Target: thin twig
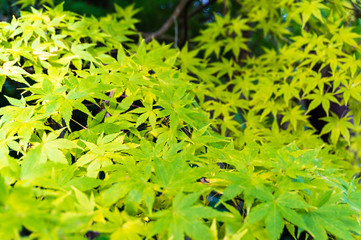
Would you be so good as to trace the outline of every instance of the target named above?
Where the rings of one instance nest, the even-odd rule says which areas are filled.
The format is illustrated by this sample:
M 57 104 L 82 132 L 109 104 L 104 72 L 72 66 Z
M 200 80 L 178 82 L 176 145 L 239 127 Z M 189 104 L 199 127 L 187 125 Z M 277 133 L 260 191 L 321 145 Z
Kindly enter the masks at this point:
M 163 34 L 159 36 L 158 35 L 157 40 L 167 41 L 169 42 L 173 42 L 175 41 L 174 36 L 172 36 L 167 34 Z M 140 32 L 143 37 L 143 38 L 147 38 L 153 34 L 154 33 L 144 32 Z
M 349 10 L 354 11 L 358 13 L 360 13 L 361 9 L 360 7 L 353 2 L 351 1 L 349 1 L 353 7 L 354 8 L 349 7 L 345 5 L 341 5 L 342 7 Z M 325 1 L 331 4 L 335 4 L 334 1 L 326 0 Z M 359 4 L 358 2 L 357 4 Z
M 190 0 L 181 0 L 177 7 L 175 9 L 173 13 L 163 25 L 159 30 L 149 35 L 145 40 L 145 42 L 149 42 L 154 38 L 159 37 L 157 36 L 161 35 L 167 31 L 174 22 L 178 16 L 185 6 Z
M 77 124 L 84 129 L 88 129 L 88 128 L 84 126 L 80 123 L 74 119 L 72 117 L 70 120 Z
M 114 90 L 111 90 L 109 93 L 109 98 L 112 98 L 113 94 L 114 94 Z M 106 112 L 105 116 L 106 118 L 111 117 L 110 113 Z M 105 105 L 109 105 L 109 101 L 108 100 L 104 100 L 104 102 L 103 102 Z M 105 110 L 105 107 L 103 104 L 104 108 Z
M 177 19 L 174 19 L 174 26 L 175 24 L 174 28 L 175 30 L 175 34 L 174 41 L 175 39 L 174 43 L 174 47 L 177 48 L 178 46 L 178 24 Z

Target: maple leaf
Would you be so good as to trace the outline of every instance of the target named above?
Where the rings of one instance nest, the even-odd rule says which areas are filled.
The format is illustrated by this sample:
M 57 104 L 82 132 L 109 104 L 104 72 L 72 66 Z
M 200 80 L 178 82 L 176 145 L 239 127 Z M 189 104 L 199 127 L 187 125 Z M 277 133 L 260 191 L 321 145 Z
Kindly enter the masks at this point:
M 328 117 L 320 118 L 323 120 L 327 122 L 327 123 L 323 128 L 320 134 L 321 135 L 331 132 L 331 141 L 335 146 L 338 141 L 338 140 L 341 134 L 350 145 L 350 136 L 349 129 L 353 129 L 353 126 L 350 121 L 349 121 L 351 117 L 349 113 L 348 113 L 343 117 L 339 118 L 335 113 L 331 112 L 332 116 Z
M 327 9 L 327 8 L 324 4 L 320 3 L 323 1 L 319 0 L 313 0 L 311 1 L 303 1 L 297 4 L 299 7 L 298 11 L 302 14 L 303 26 L 301 27 L 304 27 L 306 23 L 307 23 L 311 16 L 312 15 L 318 19 L 322 22 L 324 21 L 324 20 L 321 13 L 321 9 Z
M 281 124 L 282 124 L 289 121 L 291 124 L 294 130 L 297 130 L 297 126 L 299 122 L 304 122 L 302 123 L 307 124 L 308 122 L 307 120 L 308 116 L 306 115 L 304 110 L 301 110 L 301 106 L 296 106 L 298 107 L 294 107 L 289 110 L 288 109 L 283 113 L 284 115 L 282 119 Z
M 315 93 L 308 94 L 305 98 L 307 99 L 311 99 L 312 100 L 308 108 L 306 113 L 308 113 L 320 105 L 322 105 L 323 108 L 327 116 L 329 115 L 330 104 L 330 100 L 331 101 L 335 103 L 339 103 L 337 99 L 335 98 L 334 93 L 328 92 L 324 93 L 318 89 L 315 89 L 314 91 Z
M 244 229 L 249 225 L 264 219 L 266 228 L 269 234 L 270 238 L 275 240 L 279 238 L 283 229 L 284 225 L 284 219 L 298 226 L 306 230 L 309 229 L 306 224 L 301 215 L 297 213 L 296 209 L 305 209 L 307 206 L 306 202 L 299 196 L 296 194 L 281 194 L 276 198 L 269 196 L 266 202 L 258 205 L 252 208 L 246 220 Z
M 221 218 L 226 218 L 231 216 L 226 213 L 219 212 L 209 207 L 202 206 L 196 203 L 199 199 L 201 193 L 193 193 L 186 195 L 182 193 L 178 193 L 173 200 L 172 207 L 168 209 L 154 213 L 151 217 L 157 219 L 153 229 L 152 235 L 157 233 L 166 228 L 168 233 L 168 238 L 178 240 L 183 240 L 186 234 L 195 239 L 214 239 L 210 229 L 205 225 L 202 219 L 210 219 L 218 217 Z

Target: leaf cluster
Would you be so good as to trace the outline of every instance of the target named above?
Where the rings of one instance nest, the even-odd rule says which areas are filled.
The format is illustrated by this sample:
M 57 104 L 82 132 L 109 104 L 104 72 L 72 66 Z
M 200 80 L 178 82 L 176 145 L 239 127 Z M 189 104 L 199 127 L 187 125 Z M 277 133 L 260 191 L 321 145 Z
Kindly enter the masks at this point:
M 8 23 L 2 21 L 0 33 L 0 84 L 13 80 L 22 86 L 21 98 L 7 97 L 9 104 L 0 109 L 0 239 L 84 239 L 92 233 L 97 233 L 103 239 L 262 239 L 280 239 L 285 230 L 295 239 L 354 239 L 360 237 L 361 190 L 354 175 L 359 170 L 350 157 L 359 149 L 358 84 L 358 46 L 355 41 L 359 36 L 344 22 L 346 10 L 335 3 L 316 1 L 269 1 L 263 5 L 251 0 L 244 0 L 238 16 L 219 16 L 194 40 L 200 45 L 194 50 L 185 47 L 179 50 L 155 41 L 134 43 L 128 37 L 136 32 L 134 15 L 138 9 L 116 7 L 116 12 L 101 18 L 86 17 L 64 11 L 62 5 L 42 10 L 33 9 Z M 244 32 L 264 30 L 264 35 L 280 41 L 275 49 L 267 49 L 259 56 L 247 56 L 252 39 Z M 308 121 L 308 114 L 319 105 L 326 113 L 326 124 L 320 134 L 330 133 L 330 144 L 323 143 Z M 341 117 L 328 111 L 332 102 L 349 105 L 349 112 Z M 74 116 L 77 110 L 86 116 L 86 123 L 78 123 Z M 328 65 L 332 75 L 326 77 L 321 72 Z M 286 17 L 279 14 L 280 10 L 287 13 Z M 301 104 L 309 99 L 310 105 Z M 328 32 L 320 34 L 318 28 Z M 319 64 L 319 70 L 312 69 Z

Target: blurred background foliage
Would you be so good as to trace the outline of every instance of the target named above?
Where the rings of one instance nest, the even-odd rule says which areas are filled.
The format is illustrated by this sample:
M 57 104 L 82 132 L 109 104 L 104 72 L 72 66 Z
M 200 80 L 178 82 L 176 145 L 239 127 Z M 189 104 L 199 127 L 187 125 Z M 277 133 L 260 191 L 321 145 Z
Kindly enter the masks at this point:
M 135 15 L 139 22 L 136 26 L 141 33 L 149 33 L 157 31 L 167 20 L 171 15 L 180 1 L 178 0 L 105 0 L 101 1 L 95 0 L 55 0 L 54 3 L 57 4 L 64 2 L 64 9 L 70 11 L 78 13 L 82 15 L 98 17 L 104 16 L 108 13 L 114 12 L 114 5 L 116 4 L 123 8 L 133 4 L 140 11 Z M 180 46 L 184 45 L 185 41 L 197 35 L 206 22 L 211 22 L 214 18 L 214 13 L 222 14 L 223 4 L 217 4 L 217 0 L 190 0 L 186 5 L 178 17 L 176 23 L 171 26 L 168 31 L 159 38 L 160 41 L 164 41 L 169 43 L 174 42 L 174 35 L 178 32 Z M 12 15 L 19 16 L 22 2 L 29 2 L 29 0 L 18 1 L 12 0 L 0 0 L 0 18 L 4 21 L 10 21 Z M 42 3 L 47 1 L 38 1 L 32 0 L 37 8 L 41 7 Z M 176 26 L 178 29 L 174 30 Z
M 161 42 L 172 43 L 177 47 L 181 48 L 188 41 L 197 36 L 207 23 L 214 22 L 215 15 L 225 16 L 225 13 L 229 13 L 233 17 L 241 15 L 247 16 L 248 13 L 240 11 L 242 1 L 226 0 L 101 0 L 103 1 L 95 0 L 0 0 L 0 19 L 3 21 L 11 21 L 11 15 L 20 16 L 20 10 L 22 6 L 27 5 L 26 10 L 30 9 L 29 3 L 33 5 L 38 9 L 44 5 L 54 2 L 55 5 L 64 2 L 64 9 L 70 11 L 86 16 L 102 17 L 115 11 L 115 4 L 123 8 L 133 4 L 138 11 L 134 17 L 140 21 L 136 24 L 136 28 L 139 32 L 145 38 L 160 29 L 172 15 L 174 11 L 181 2 L 186 2 L 185 6 L 176 19 L 164 34 L 157 36 L 157 40 Z M 252 33 L 246 38 L 249 38 L 248 47 L 253 56 L 258 56 L 264 53 L 264 48 L 279 50 L 280 46 L 280 41 L 271 34 L 265 34 L 262 29 L 252 29 Z M 354 32 L 361 32 L 361 6 L 358 1 L 350 0 L 351 5 L 348 7 L 349 17 L 347 25 L 352 25 Z M 288 29 L 291 33 L 298 35 L 300 28 L 291 25 Z M 287 14 L 281 11 L 279 12 L 285 22 Z M 268 1 L 259 1 L 261 5 Z M 321 10 L 322 14 L 325 14 L 325 10 Z M 196 46 L 191 44 L 191 48 Z

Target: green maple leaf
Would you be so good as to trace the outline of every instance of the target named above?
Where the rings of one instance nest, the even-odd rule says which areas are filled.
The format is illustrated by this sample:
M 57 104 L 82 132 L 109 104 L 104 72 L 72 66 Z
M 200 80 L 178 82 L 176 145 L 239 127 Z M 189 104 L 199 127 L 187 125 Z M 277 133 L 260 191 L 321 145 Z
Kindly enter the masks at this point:
M 332 111 L 331 114 L 333 116 L 321 118 L 323 120 L 327 122 L 327 123 L 323 128 L 320 134 L 321 135 L 331 132 L 331 141 L 335 146 L 339 138 L 341 134 L 350 145 L 350 136 L 349 129 L 353 129 L 354 126 L 353 126 L 351 122 L 349 122 L 350 116 L 349 112 L 345 117 L 340 118 L 334 113 Z
M 138 217 L 130 216 L 124 211 L 119 212 L 118 208 L 111 209 L 105 208 L 101 208 L 99 212 L 103 214 L 101 221 L 93 223 L 92 229 L 97 231 L 102 232 L 102 235 L 95 239 L 103 240 L 107 239 L 108 240 L 124 239 L 125 240 L 139 240 L 144 239 L 148 231 L 147 225 Z M 104 233 L 110 233 L 110 238 Z
M 334 93 L 329 92 L 323 93 L 325 92 L 318 90 L 320 89 L 314 89 L 315 93 L 310 94 L 305 97 L 305 98 L 310 99 L 312 100 L 307 110 L 307 113 L 314 109 L 321 104 L 327 116 L 329 115 L 330 103 L 330 101 L 337 103 L 339 103 L 337 99 L 335 98 Z
M 296 193 L 285 193 L 280 195 L 276 198 L 272 197 L 268 197 L 268 201 L 260 204 L 251 209 L 251 211 L 246 219 L 245 228 L 248 226 L 264 219 L 266 228 L 269 234 L 270 238 L 275 240 L 279 238 L 282 232 L 284 225 L 284 218 L 295 225 L 307 230 L 308 228 L 305 223 L 301 215 L 297 213 L 296 209 L 304 209 L 308 206 L 306 202 Z
M 89 151 L 87 152 L 78 159 L 76 163 L 77 166 L 87 166 L 87 176 L 92 177 L 96 177 L 98 173 L 100 168 L 112 165 L 112 158 L 116 157 L 117 152 L 137 147 L 139 144 L 131 143 L 124 143 L 124 135 L 120 136 L 119 137 L 119 133 L 111 134 L 104 136 L 103 132 L 98 138 L 96 144 L 91 142 L 86 141 L 82 141 L 86 146 Z
M 192 168 L 182 160 L 182 155 L 187 153 L 183 153 L 167 157 L 169 158 L 166 161 L 157 157 L 154 158 L 154 168 L 155 176 L 152 176 L 152 181 L 160 186 L 169 190 L 170 191 L 178 191 L 181 189 L 191 189 L 198 190 L 203 189 L 207 186 L 197 185 L 193 185 L 197 180 L 202 177 L 203 171 Z M 191 156 L 185 155 L 183 156 L 188 158 Z
M 300 95 L 299 89 L 296 85 L 296 81 L 292 81 L 290 84 L 286 83 L 281 85 L 281 86 L 278 92 L 277 91 L 277 95 L 279 95 L 283 94 L 283 98 L 286 104 L 287 107 L 289 103 L 292 98 L 294 97 L 298 99 L 300 98 L 299 93 Z
M 360 233 L 361 228 L 359 224 L 352 218 L 353 212 L 348 206 L 333 204 L 326 204 L 314 210 L 313 209 L 306 213 L 303 217 L 306 224 L 309 229 L 316 239 L 324 240 L 329 239 L 327 233 L 328 232 L 341 239 L 350 240 L 354 239 L 351 232 Z
M 343 95 L 343 102 L 346 106 L 349 102 L 350 98 L 351 97 L 357 101 L 360 102 L 361 100 L 361 88 L 360 84 L 356 84 L 350 81 L 351 82 L 344 84 L 342 87 L 341 85 L 339 89 L 337 92 L 338 95 L 339 93 Z
M 110 176 L 104 181 L 105 185 L 110 185 L 112 186 L 102 191 L 99 199 L 103 207 L 108 207 L 120 201 L 125 204 L 125 211 L 132 215 L 136 214 L 138 209 L 142 207 L 142 211 L 145 211 L 144 205 L 138 206 L 143 202 L 149 215 L 152 212 L 154 200 L 155 200 L 155 189 L 159 187 L 150 181 L 152 171 L 152 167 L 148 160 L 148 161 L 144 159 L 141 163 L 136 164 L 133 158 L 129 157 L 130 158 L 122 158 L 123 164 L 115 164 L 106 166 L 100 169 Z M 139 152 L 138 149 L 133 149 L 129 152 Z
M 74 42 L 71 47 L 71 51 L 79 58 L 88 61 L 98 63 L 96 59 L 87 51 L 87 49 L 92 47 L 96 45 L 94 44 L 88 44 L 86 43 L 82 44 L 78 44 L 75 42 Z
M 301 12 L 303 20 L 303 26 L 301 27 L 304 27 L 306 23 L 307 23 L 311 16 L 312 15 L 318 19 L 322 22 L 324 22 L 324 20 L 321 13 L 321 9 L 327 9 L 327 8 L 324 4 L 320 3 L 323 1 L 319 0 L 314 0 L 310 1 L 303 1 L 297 4 L 299 7 L 299 12 Z
M 181 63 L 181 68 L 185 70 L 189 70 L 196 73 L 199 71 L 198 68 L 198 67 L 203 66 L 206 64 L 200 59 L 196 57 L 199 51 L 198 49 L 190 51 L 188 49 L 188 44 L 186 44 L 182 49 L 179 54 L 179 58 Z
M 297 130 L 297 126 L 299 122 L 303 122 L 303 124 L 307 124 L 308 123 L 306 114 L 305 116 L 304 113 L 304 111 L 300 109 L 302 107 L 300 106 L 296 106 L 288 110 L 283 113 L 284 115 L 283 120 L 282 118 L 281 124 L 282 124 L 289 121 L 291 124 L 294 130 Z
M 29 74 L 22 68 L 18 66 L 15 66 L 16 62 L 16 60 L 12 61 L 8 61 L 3 64 L 3 66 L 0 66 L 0 75 L 5 75 L 12 79 L 13 80 L 17 81 L 26 85 L 29 86 L 29 83 L 24 79 L 23 75 L 28 76 Z
M 360 38 L 360 35 L 354 32 L 352 32 L 353 28 L 351 27 L 347 27 L 343 26 L 338 28 L 337 27 L 337 31 L 334 35 L 332 39 L 333 40 L 335 40 L 339 43 L 345 43 L 349 45 L 354 47 L 358 47 L 358 46 L 357 42 L 353 39 Z
M 21 176 L 23 178 L 27 178 L 25 177 L 31 176 L 31 172 L 34 167 L 44 163 L 49 159 L 51 161 L 57 163 L 68 164 L 68 161 L 63 151 L 61 150 L 65 149 L 80 148 L 76 143 L 67 139 L 62 139 L 58 138 L 59 134 L 63 130 L 61 129 L 55 132 L 52 132 L 47 135 L 44 132 L 42 142 L 34 147 L 25 155 L 22 163 Z
M 31 136 L 35 131 L 40 130 L 47 130 L 52 131 L 52 129 L 44 124 L 44 120 L 47 116 L 44 114 L 36 114 L 36 106 L 21 107 L 11 106 L 7 106 L 0 109 L 0 114 L 4 114 L 1 119 L 5 124 L 7 132 L 10 136 L 16 135 L 20 138 L 19 142 L 23 150 L 27 149 Z M 17 100 L 8 98 L 12 103 L 21 105 L 24 104 L 23 100 Z
M 156 234 L 164 229 L 168 229 L 168 239 L 183 240 L 186 234 L 187 235 L 195 239 L 214 239 L 211 229 L 206 225 L 202 219 L 223 218 L 227 218 L 231 216 L 226 213 L 219 212 L 211 208 L 196 204 L 197 201 L 199 201 L 200 193 L 193 193 L 186 195 L 180 192 L 175 197 L 170 208 L 154 213 L 152 217 L 157 219 L 153 229 L 152 235 Z

